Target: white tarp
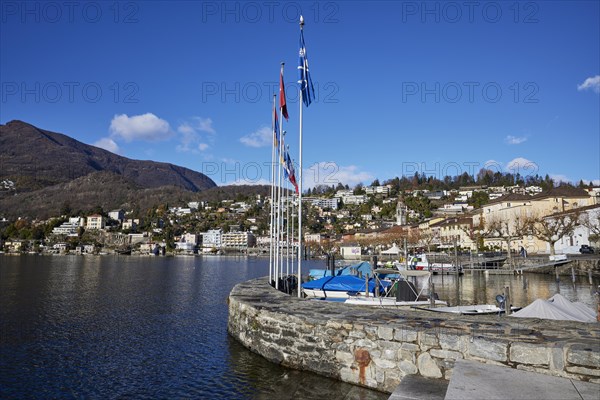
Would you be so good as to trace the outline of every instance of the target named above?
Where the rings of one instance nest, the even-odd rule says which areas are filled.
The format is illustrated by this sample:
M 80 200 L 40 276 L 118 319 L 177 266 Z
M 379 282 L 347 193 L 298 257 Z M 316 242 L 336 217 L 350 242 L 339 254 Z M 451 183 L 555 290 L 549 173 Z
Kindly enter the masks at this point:
M 511 316 L 529 318 L 535 318 L 559 320 L 570 320 L 582 322 L 596 322 L 596 313 L 589 307 L 581 303 L 573 303 L 568 300 L 559 294 L 557 294 L 548 300 L 538 299 L 533 302 L 519 311 L 512 314 Z

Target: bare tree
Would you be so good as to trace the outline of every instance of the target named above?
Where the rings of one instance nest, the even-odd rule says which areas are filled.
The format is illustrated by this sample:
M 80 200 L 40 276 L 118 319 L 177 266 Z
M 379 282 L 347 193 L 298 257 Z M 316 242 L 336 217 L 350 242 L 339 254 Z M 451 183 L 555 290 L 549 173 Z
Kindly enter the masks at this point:
M 589 210 L 586 212 L 581 214 L 579 220 L 580 224 L 587 228 L 590 233 L 589 237 L 590 241 L 598 241 L 600 238 L 600 211 L 591 212 L 595 210 Z
M 555 243 L 562 239 L 565 236 L 571 234 L 579 223 L 580 212 L 577 210 L 571 212 L 558 214 L 542 217 L 537 217 L 533 218 L 532 231 L 533 235 L 539 239 L 546 242 L 550 245 L 550 254 L 555 255 Z
M 508 261 L 511 267 L 514 265 L 512 256 L 511 247 L 512 242 L 523 238 L 523 236 L 533 233 L 534 219 L 528 216 L 525 213 L 515 214 L 512 219 L 491 218 L 488 222 L 484 222 L 484 229 L 478 233 L 484 236 L 482 237 L 493 238 L 497 238 L 506 244 Z

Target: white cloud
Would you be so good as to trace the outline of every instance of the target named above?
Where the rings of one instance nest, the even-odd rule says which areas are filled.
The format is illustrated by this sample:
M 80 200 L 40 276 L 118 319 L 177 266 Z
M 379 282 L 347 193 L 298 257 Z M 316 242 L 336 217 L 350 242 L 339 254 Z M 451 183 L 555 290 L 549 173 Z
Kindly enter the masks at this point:
M 506 143 L 507 143 L 511 145 L 515 145 L 520 144 L 526 141 L 528 139 L 525 137 L 518 137 L 510 135 L 508 135 L 505 139 Z
M 130 117 L 125 114 L 115 115 L 112 120 L 110 126 L 111 138 L 115 139 L 120 138 L 127 142 L 138 140 L 149 141 L 153 142 L 167 139 L 173 135 L 168 122 L 151 113 L 147 113 L 142 115 L 135 115 Z
M 247 146 L 257 148 L 269 146 L 273 143 L 272 138 L 273 136 L 271 128 L 264 126 L 256 131 L 240 138 L 240 142 Z
M 329 186 L 333 185 L 335 186 L 339 183 L 346 184 L 350 186 L 354 186 L 359 183 L 363 183 L 374 179 L 374 176 L 368 172 L 360 171 L 358 167 L 353 165 L 345 166 L 341 166 L 334 162 L 320 162 L 303 169 L 303 182 L 304 180 L 303 190 L 321 184 Z
M 176 146 L 176 150 L 180 152 L 187 152 L 196 153 L 205 151 L 210 147 L 209 143 L 205 143 L 207 138 L 210 143 L 213 139 L 210 137 L 203 137 L 202 133 L 207 133 L 211 135 L 217 134 L 215 130 L 212 126 L 212 120 L 209 118 L 197 117 L 193 117 L 188 121 L 184 121 L 178 126 L 177 131 L 180 135 L 179 139 L 180 143 Z
M 209 118 L 196 117 L 192 117 L 195 122 L 196 128 L 197 129 L 202 132 L 213 134 L 217 133 L 216 132 L 214 128 L 212 126 L 213 121 Z
M 510 161 L 506 164 L 506 171 L 514 174 L 518 173 L 521 175 L 531 175 L 537 173 L 539 169 L 538 165 L 534 162 L 522 157 L 518 157 Z
M 591 90 L 595 92 L 596 93 L 600 93 L 600 75 L 597 75 L 593 77 L 588 77 L 583 83 L 577 86 L 578 91 Z
M 108 138 L 102 138 L 94 143 L 93 145 L 97 147 L 101 148 L 116 154 L 119 154 L 120 150 L 117 144 L 112 139 L 107 137 Z

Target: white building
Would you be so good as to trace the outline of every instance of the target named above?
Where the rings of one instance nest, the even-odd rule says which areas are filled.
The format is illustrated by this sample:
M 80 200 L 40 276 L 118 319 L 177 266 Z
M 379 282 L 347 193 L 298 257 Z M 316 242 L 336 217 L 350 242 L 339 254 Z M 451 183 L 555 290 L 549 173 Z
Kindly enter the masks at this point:
M 52 233 L 58 235 L 77 236 L 78 234 L 79 227 L 83 227 L 85 224 L 85 219 L 80 217 L 71 217 L 68 222 L 66 222 L 57 227 L 53 228 Z
M 203 249 L 207 249 L 209 250 L 213 248 L 217 249 L 221 248 L 222 240 L 222 236 L 223 234 L 222 229 L 216 229 L 214 230 L 210 230 L 201 234 L 202 236 L 202 245 Z
M 108 217 L 111 219 L 119 221 L 122 221 L 124 218 L 124 211 L 119 209 L 120 210 L 113 210 L 108 213 Z
M 96 214 L 87 217 L 87 220 L 86 229 L 91 229 L 100 230 L 105 228 L 105 220 L 103 216 Z
M 386 185 L 387 186 L 373 186 L 365 187 L 364 189 L 366 194 L 369 195 L 380 195 L 389 196 L 391 187 Z
M 122 229 L 126 230 L 128 229 L 134 231 L 136 230 L 139 224 L 139 219 L 127 219 L 122 222 Z

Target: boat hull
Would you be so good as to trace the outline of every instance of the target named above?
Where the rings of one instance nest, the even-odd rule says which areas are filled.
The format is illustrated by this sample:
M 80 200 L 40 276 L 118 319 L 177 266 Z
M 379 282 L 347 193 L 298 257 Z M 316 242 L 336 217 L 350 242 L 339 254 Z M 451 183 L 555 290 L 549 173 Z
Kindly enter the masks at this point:
M 406 308 L 409 307 L 430 306 L 430 300 L 408 301 L 398 301 L 394 298 L 389 298 L 381 297 L 377 298 L 373 297 L 363 297 L 351 296 L 343 303 L 348 304 L 365 306 L 388 307 L 402 307 Z M 435 302 L 435 306 L 447 306 L 447 303 L 445 301 L 437 300 Z

